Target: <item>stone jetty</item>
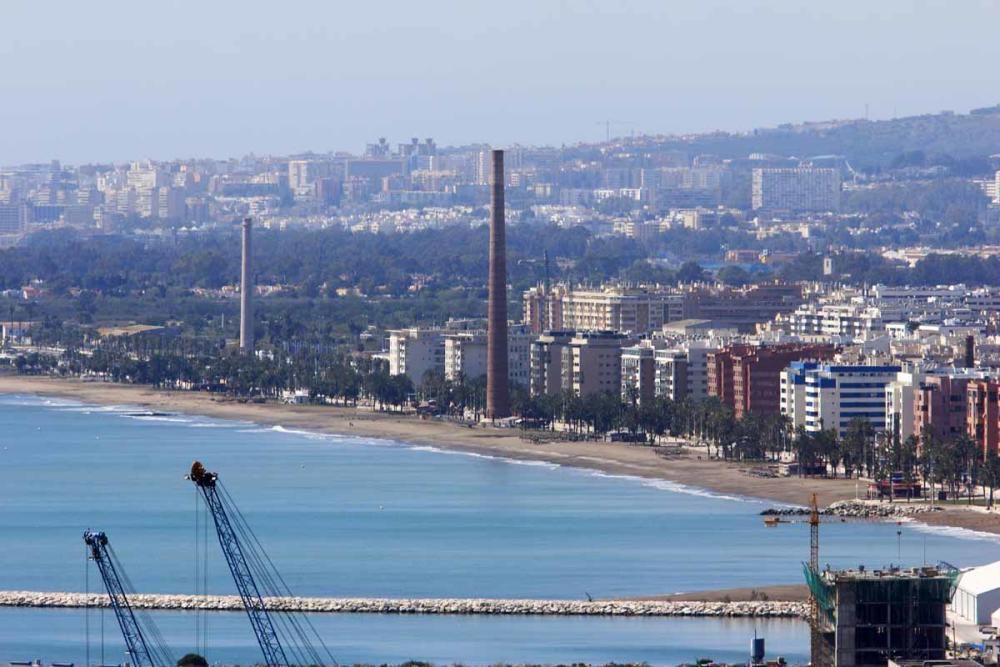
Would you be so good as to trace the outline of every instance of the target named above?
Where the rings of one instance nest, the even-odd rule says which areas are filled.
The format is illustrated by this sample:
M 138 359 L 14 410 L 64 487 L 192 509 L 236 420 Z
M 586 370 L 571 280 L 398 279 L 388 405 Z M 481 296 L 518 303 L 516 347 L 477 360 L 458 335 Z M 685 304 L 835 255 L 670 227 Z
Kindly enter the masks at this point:
M 925 504 L 908 503 L 899 501 L 891 503 L 854 500 L 846 500 L 832 503 L 820 511 L 821 515 L 848 518 L 880 520 L 902 518 L 942 510 L 942 508 Z M 764 516 L 808 516 L 810 512 L 809 508 L 795 507 L 768 508 L 760 513 Z
M 759 601 L 710 602 L 605 600 L 598 601 L 510 599 L 393 599 L 371 598 L 295 598 L 266 598 L 267 605 L 270 609 L 316 613 L 366 613 L 411 614 L 593 616 L 770 617 L 805 617 L 809 608 L 805 602 Z M 128 597 L 131 606 L 138 609 L 184 611 L 206 610 L 215 611 L 241 611 L 243 607 L 238 596 L 208 596 L 165 594 L 135 594 Z M 84 608 L 108 606 L 108 597 L 103 594 L 21 591 L 0 591 L 0 607 Z

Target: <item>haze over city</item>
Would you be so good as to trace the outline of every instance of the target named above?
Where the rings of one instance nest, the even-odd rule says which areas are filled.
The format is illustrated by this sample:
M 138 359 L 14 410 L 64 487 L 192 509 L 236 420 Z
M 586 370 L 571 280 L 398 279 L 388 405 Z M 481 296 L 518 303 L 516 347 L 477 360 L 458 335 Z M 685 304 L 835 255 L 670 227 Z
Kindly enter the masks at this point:
M 745 130 L 796 121 L 865 117 L 879 119 L 945 110 L 963 111 L 991 103 L 999 48 L 992 30 L 1000 17 L 1000 7 L 991 2 L 850 1 L 811 3 L 785 1 L 615 2 L 444 2 L 332 3 L 313 0 L 295 3 L 166 1 L 150 5 L 116 0 L 95 7 L 84 3 L 4 2 L 0 33 L 0 56 L 6 64 L 0 80 L 7 103 L 0 108 L 0 159 L 3 164 L 59 159 L 71 163 L 295 153 L 303 151 L 360 150 L 367 138 L 384 134 L 435 136 L 443 146 L 469 143 L 557 145 L 603 138 L 607 119 L 615 135 Z

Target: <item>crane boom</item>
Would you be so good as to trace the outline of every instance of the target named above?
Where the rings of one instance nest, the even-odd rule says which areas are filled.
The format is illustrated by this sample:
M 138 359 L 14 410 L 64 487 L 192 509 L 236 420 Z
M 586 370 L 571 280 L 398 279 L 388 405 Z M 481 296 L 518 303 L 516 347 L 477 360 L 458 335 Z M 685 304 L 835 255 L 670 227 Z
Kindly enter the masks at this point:
M 96 564 L 108 594 L 114 612 L 123 635 L 127 655 L 135 667 L 157 667 L 157 657 L 161 661 L 161 665 L 168 667 L 170 660 L 169 655 L 161 655 L 153 643 L 153 637 L 147 637 L 130 604 L 123 584 L 124 572 L 119 573 L 106 533 L 87 530 L 83 537 L 90 551 L 90 557 Z
M 268 667 L 282 667 L 289 664 L 274 624 L 253 575 L 236 530 L 234 528 L 216 485 L 218 475 L 207 471 L 201 463 L 197 461 L 192 465 L 189 477 L 201 492 L 213 519 L 220 546 L 237 587 L 239 594 Z

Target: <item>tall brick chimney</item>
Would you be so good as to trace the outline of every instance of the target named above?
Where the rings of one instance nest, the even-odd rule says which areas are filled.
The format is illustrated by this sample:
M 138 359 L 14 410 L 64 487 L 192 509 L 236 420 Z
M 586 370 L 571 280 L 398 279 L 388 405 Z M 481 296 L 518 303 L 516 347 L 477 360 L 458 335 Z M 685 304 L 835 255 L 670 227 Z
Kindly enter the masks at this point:
M 492 150 L 491 206 L 488 290 L 487 368 L 486 413 L 487 419 L 501 419 L 511 415 L 508 381 L 508 350 L 505 221 L 503 150 Z

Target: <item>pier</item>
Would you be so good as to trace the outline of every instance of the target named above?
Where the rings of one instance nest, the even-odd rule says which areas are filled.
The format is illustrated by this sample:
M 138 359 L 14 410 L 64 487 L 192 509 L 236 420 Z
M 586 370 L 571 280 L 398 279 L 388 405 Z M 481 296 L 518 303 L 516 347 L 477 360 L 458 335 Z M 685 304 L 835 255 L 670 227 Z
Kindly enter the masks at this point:
M 751 601 L 605 600 L 580 601 L 575 600 L 433 598 L 343 598 L 295 597 L 291 598 L 266 598 L 265 602 L 270 610 L 316 613 L 435 614 L 470 615 L 612 616 L 713 617 L 740 617 L 805 618 L 808 611 L 808 604 L 800 601 L 755 600 Z M 242 603 L 237 595 L 132 594 L 128 599 L 133 608 L 148 610 L 183 611 L 243 611 Z M 105 594 L 91 593 L 20 591 L 0 591 L 0 607 L 45 608 L 65 608 L 108 607 L 109 601 Z

